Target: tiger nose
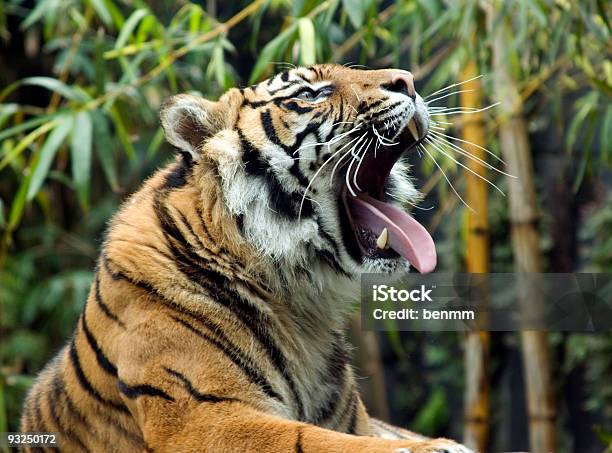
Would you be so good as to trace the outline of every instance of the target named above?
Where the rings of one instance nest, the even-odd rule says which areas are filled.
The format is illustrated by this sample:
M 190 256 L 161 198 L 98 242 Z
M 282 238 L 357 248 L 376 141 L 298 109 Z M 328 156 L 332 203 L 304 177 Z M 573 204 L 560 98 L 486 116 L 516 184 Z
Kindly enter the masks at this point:
M 414 84 L 414 77 L 411 72 L 403 71 L 392 76 L 391 83 L 388 90 L 405 94 L 414 100 L 416 95 Z

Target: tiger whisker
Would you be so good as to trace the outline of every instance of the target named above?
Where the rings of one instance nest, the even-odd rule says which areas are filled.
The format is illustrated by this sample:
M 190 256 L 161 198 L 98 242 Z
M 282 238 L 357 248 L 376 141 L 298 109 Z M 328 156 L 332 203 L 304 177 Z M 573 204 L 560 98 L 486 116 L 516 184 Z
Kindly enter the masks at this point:
M 443 150 L 438 143 L 434 142 L 428 138 L 426 138 L 425 141 L 432 145 L 435 149 L 450 159 L 455 163 L 463 168 L 475 176 L 484 181 L 493 187 L 498 191 L 505 197 L 505 193 L 497 185 L 490 181 L 486 178 L 475 172 L 471 169 L 465 165 Z
M 315 160 L 318 158 L 314 157 L 291 157 L 287 158 L 284 158 L 274 159 L 271 163 L 272 166 L 278 166 L 278 164 L 289 161 L 302 160 Z
M 384 115 L 387 112 L 394 108 L 396 108 L 392 105 L 385 107 L 378 111 L 377 114 L 380 117 Z
M 337 151 L 328 158 L 319 168 L 315 173 L 309 182 L 305 190 L 301 200 L 299 209 L 298 220 L 300 220 L 304 202 L 307 194 L 314 181 L 318 175 L 329 162 L 348 145 L 345 145 Z
M 362 191 L 357 182 L 357 176 L 359 172 L 362 163 L 363 163 L 366 154 L 370 145 L 374 139 L 375 138 L 370 138 L 370 139 L 367 143 L 363 152 L 360 157 L 359 163 L 358 164 L 356 170 L 353 175 L 353 182 L 356 188 Z
M 346 132 L 339 134 L 335 136 L 327 142 L 323 142 L 309 143 L 301 146 L 293 152 L 294 155 L 299 151 L 306 148 L 316 146 L 323 146 L 328 145 L 328 147 L 332 144 L 338 141 L 347 135 L 359 129 L 361 127 L 356 127 Z
M 454 107 L 446 106 L 445 106 L 429 106 L 428 109 L 430 111 L 441 111 L 458 110 L 462 110 L 469 111 L 478 110 L 478 108 L 476 107 L 455 106 Z
M 460 107 L 462 106 L 457 107 L 437 106 L 429 106 L 428 109 L 429 112 L 435 112 L 435 113 L 451 111 L 459 110 L 464 111 L 471 111 L 476 110 L 476 108 L 470 107 Z
M 439 100 L 443 99 L 456 94 L 477 91 L 474 89 L 470 89 L 466 90 L 460 90 L 449 93 L 447 93 L 441 96 L 435 98 L 426 102 L 427 106 L 428 105 Z
M 379 133 L 374 125 L 372 125 L 372 128 L 377 138 L 379 143 L 385 146 L 391 146 L 399 144 L 397 143 L 399 142 L 394 142 L 380 135 L 380 133 Z M 387 143 L 384 142 L 387 141 Z
M 429 110 L 431 113 L 435 113 L 464 112 L 468 112 L 472 113 L 477 111 L 478 109 L 470 107 L 430 107 Z
M 352 148 L 351 152 L 352 158 L 350 161 L 349 166 L 345 175 L 345 181 L 348 189 L 353 196 L 356 196 L 356 194 L 352 187 L 350 183 L 350 178 L 351 170 L 355 162 L 359 161 L 361 151 L 365 146 L 364 153 L 367 151 L 368 144 L 371 143 L 372 138 L 370 141 L 364 141 L 357 151 L 354 153 L 355 147 Z
M 440 120 L 432 120 L 430 121 L 434 124 L 441 125 L 439 124 L 448 125 L 454 125 L 454 123 L 442 121 Z
M 351 144 L 357 140 L 357 142 L 353 144 L 353 147 L 346 152 L 343 156 L 339 158 L 332 170 L 330 177 L 330 186 L 333 182 L 333 177 L 335 172 L 343 159 L 347 156 L 352 153 L 356 146 L 358 146 L 361 141 L 362 140 L 366 137 L 367 133 L 363 133 L 362 135 L 356 138 L 341 148 L 341 150 L 345 149 L 347 146 Z
M 352 84 L 350 86 L 358 101 L 360 103 L 361 101 L 357 93 Z
M 345 67 L 352 69 L 361 67 L 362 68 L 367 69 L 365 70 L 369 70 L 372 69 L 368 66 L 360 64 L 352 64 L 348 63 L 350 64 L 345 65 Z
M 427 208 L 422 207 L 417 204 L 399 197 L 396 195 L 390 192 L 385 192 L 385 194 L 389 197 L 394 199 L 399 202 L 408 204 L 414 208 L 420 210 L 427 211 L 431 210 L 435 208 L 434 206 L 431 206 Z
M 381 144 L 380 141 L 377 141 L 374 151 L 374 158 L 378 157 L 377 156 L 377 151 Z
M 350 161 L 349 166 L 345 175 L 345 182 L 348 189 L 352 196 L 356 196 L 356 194 L 352 187 L 351 187 L 349 174 L 355 161 L 356 160 L 354 154 Z
M 288 67 L 292 69 L 296 69 L 297 67 L 297 66 L 289 62 L 270 62 L 276 66 L 284 67 Z
M 449 146 L 451 147 L 451 149 L 468 158 L 480 164 L 486 168 L 497 172 L 505 176 L 516 178 L 515 176 L 498 169 L 482 159 L 476 156 L 462 148 L 438 136 L 434 135 L 433 139 L 434 138 L 437 143 Z M 430 131 L 433 133 L 436 131 Z
M 470 141 L 448 135 L 441 132 L 432 131 L 431 130 L 432 134 L 444 137 L 447 139 L 458 141 L 463 143 L 471 145 L 489 154 L 504 165 L 507 165 L 505 161 L 494 153 L 487 149 L 481 146 Z M 507 176 L 516 177 L 511 175 Z
M 431 97 L 437 94 L 447 91 L 452 88 L 469 82 L 483 77 L 485 76 L 481 74 L 481 75 L 476 76 L 467 80 L 455 83 L 452 84 L 442 88 L 428 95 L 424 98 L 426 100 Z
M 422 149 L 432 160 L 434 164 L 439 170 L 455 194 L 459 199 L 470 211 L 475 212 L 473 208 L 471 208 L 459 194 L 444 171 L 430 152 L 426 148 L 423 144 L 419 144 L 419 149 Z
M 437 110 L 430 114 L 430 116 L 443 116 L 451 114 L 464 114 L 477 113 L 485 111 L 500 104 L 500 102 L 498 102 L 483 108 L 460 108 L 444 110 Z

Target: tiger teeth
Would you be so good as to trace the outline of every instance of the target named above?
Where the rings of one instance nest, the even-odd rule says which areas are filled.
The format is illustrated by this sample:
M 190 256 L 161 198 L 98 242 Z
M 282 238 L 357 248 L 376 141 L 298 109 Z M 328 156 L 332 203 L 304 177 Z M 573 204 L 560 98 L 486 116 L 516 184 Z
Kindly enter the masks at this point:
M 388 232 L 387 228 L 384 228 L 380 235 L 377 239 L 376 243 L 378 248 L 380 249 L 384 249 L 388 248 Z
M 417 122 L 413 119 L 412 118 L 408 124 L 408 128 L 414 139 L 417 143 L 419 140 L 419 136 L 417 127 L 416 123 Z

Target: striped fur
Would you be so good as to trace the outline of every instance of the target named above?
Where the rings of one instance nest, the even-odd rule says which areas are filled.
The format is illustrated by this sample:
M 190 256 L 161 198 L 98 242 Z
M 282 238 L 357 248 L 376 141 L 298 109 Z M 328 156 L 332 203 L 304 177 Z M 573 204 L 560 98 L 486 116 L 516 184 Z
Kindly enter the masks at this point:
M 397 95 L 381 90 L 393 71 L 359 71 L 337 66 L 325 65 L 287 71 L 249 89 L 232 89 L 216 103 L 187 95 L 174 96 L 162 108 L 162 121 L 168 140 L 181 151 L 175 162 L 153 175 L 121 208 L 112 220 L 100 256 L 89 296 L 72 338 L 40 374 L 25 403 L 21 430 L 60 432 L 61 451 L 108 452 L 150 451 L 161 452 L 282 452 L 352 451 L 385 452 L 404 447 L 413 452 L 469 451 L 446 439 L 431 440 L 368 418 L 359 396 L 342 330 L 359 271 L 394 270 L 406 265 L 401 260 L 378 263 L 352 258 L 342 241 L 337 199 L 327 172 L 313 184 L 300 213 L 301 196 L 324 160 L 347 141 L 329 142 L 351 128 L 349 122 L 374 122 L 398 107 Z M 319 103 L 296 99 L 296 90 L 333 85 L 333 92 Z M 413 200 L 417 192 L 399 171 L 392 174 L 394 188 Z

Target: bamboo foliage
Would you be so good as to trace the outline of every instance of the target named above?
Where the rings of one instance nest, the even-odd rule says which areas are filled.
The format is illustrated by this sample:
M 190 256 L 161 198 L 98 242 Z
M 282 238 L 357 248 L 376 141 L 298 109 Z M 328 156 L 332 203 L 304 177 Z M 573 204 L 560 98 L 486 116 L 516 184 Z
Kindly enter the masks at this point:
M 465 341 L 465 376 L 466 382 L 465 399 L 464 443 L 477 451 L 486 451 L 489 428 L 489 394 L 488 365 L 490 336 L 488 332 L 468 332 Z M 466 201 L 473 209 L 468 211 L 468 227 L 466 249 L 466 270 L 471 273 L 485 273 L 489 271 L 488 206 L 487 182 L 465 171 L 467 188 Z M 469 120 L 463 123 L 462 133 L 464 141 L 473 143 L 482 147 L 486 147 L 482 114 L 471 115 Z M 460 98 L 462 107 L 480 108 L 481 104 L 481 82 L 477 79 L 464 84 Z M 460 76 L 464 80 L 472 79 L 478 75 L 476 63 L 471 59 Z M 468 159 L 466 164 L 470 170 L 486 178 L 486 168 L 474 160 Z M 480 148 L 466 144 L 466 151 L 472 153 L 475 157 L 484 161 L 487 154 Z
M 160 100 L 170 94 L 194 90 L 212 99 L 231 86 L 243 86 L 293 64 L 329 61 L 408 69 L 424 82 L 418 92 L 431 93 L 472 73 L 469 66 L 462 71 L 466 48 L 472 58 L 479 57 L 480 71 L 497 81 L 487 66 L 491 34 L 482 29 L 482 12 L 491 2 L 468 0 L 450 2 L 445 0 L 381 2 L 346 0 L 195 2 L 128 2 L 113 0 L 34 1 L 0 0 L 0 38 L 9 45 L 0 50 L 0 113 L 0 335 L 3 341 L 0 357 L 0 432 L 17 428 L 21 399 L 35 372 L 69 332 L 87 292 L 103 222 L 135 183 L 168 158 L 156 115 Z M 571 162 L 578 166 L 574 189 L 612 166 L 612 104 L 612 64 L 608 58 L 610 37 L 610 9 L 604 0 L 543 2 L 503 0 L 503 20 L 513 21 L 512 34 L 506 33 L 501 43 L 519 50 L 520 58 L 509 58 L 524 99 L 540 104 L 539 127 L 559 128 Z M 466 439 L 471 446 L 486 445 L 487 421 L 493 432 L 498 428 L 487 414 L 486 374 L 488 342 L 482 334 L 468 336 L 466 343 Z M 524 349 L 530 396 L 546 428 L 532 428 L 532 436 L 549 433 L 552 404 L 538 410 L 537 402 L 551 396 L 545 336 L 525 334 Z M 529 211 L 513 213 L 515 257 L 523 269 L 540 269 L 537 230 L 527 224 L 537 216 L 531 187 L 521 193 L 511 186 L 513 206 Z M 445 391 L 430 392 L 431 387 L 444 388 L 444 372 L 452 365 L 457 371 L 461 359 L 454 356 L 439 369 L 427 368 L 427 375 L 413 381 L 437 403 L 421 406 L 418 414 L 436 413 L 443 423 L 428 422 L 433 434 L 443 434 L 446 425 L 456 432 L 458 419 L 444 425 Z M 383 335 L 366 334 L 361 368 L 370 377 L 371 411 L 386 419 L 383 369 L 377 344 Z M 479 215 L 467 214 L 470 231 L 485 231 L 486 191 L 480 190 L 477 177 L 464 179 L 461 169 L 445 156 L 436 155 L 452 183 L 468 182 L 466 199 Z M 440 170 L 425 155 L 420 169 L 429 179 L 422 189 L 425 194 L 433 187 L 445 201 L 437 208 L 432 224 L 448 218 L 458 204 Z M 410 380 L 399 386 L 386 382 L 392 408 L 418 406 L 421 400 Z M 468 234 L 468 270 L 480 273 L 489 253 L 485 235 Z M 17 72 L 21 37 L 35 37 L 37 50 L 27 47 L 28 59 L 40 61 L 42 70 Z M 511 121 L 503 147 L 527 147 L 523 121 Z M 398 356 L 398 366 L 408 363 L 412 371 L 441 359 L 419 350 L 426 359 Z M 598 262 L 609 263 L 609 247 L 599 245 L 610 236 L 604 226 L 596 226 Z M 532 171 L 530 161 L 507 158 L 522 185 Z M 405 346 L 421 345 L 420 339 L 395 332 L 387 338 Z M 462 137 L 481 144 L 475 123 L 469 122 Z M 445 249 L 444 258 L 456 265 L 460 251 Z M 492 267 L 507 266 L 506 258 L 491 254 Z M 488 201 L 492 210 L 502 202 L 492 190 Z M 593 400 L 604 399 L 603 391 L 587 390 Z M 462 125 L 472 114 L 446 119 Z M 505 115 L 522 111 L 511 101 Z M 29 100 L 32 90 L 50 95 Z M 494 92 L 501 93 L 507 80 L 501 79 Z M 454 102 L 454 98 L 443 98 L 438 105 Z M 436 242 L 446 247 L 449 235 Z M 570 438 L 565 426 L 559 438 Z M 454 235 L 456 222 L 446 222 Z M 442 350 L 436 345 L 428 345 L 427 351 Z M 464 146 L 479 157 L 477 148 Z M 476 107 L 485 103 L 471 98 Z
M 501 2 L 496 2 L 488 10 L 489 24 L 496 24 L 493 41 L 493 51 L 494 91 L 500 102 L 499 112 L 500 116 L 499 136 L 502 153 L 507 163 L 508 172 L 517 177 L 508 181 L 509 215 L 511 226 L 512 246 L 516 272 L 541 272 L 541 256 L 539 244 L 539 235 L 536 225 L 538 214 L 536 202 L 532 158 L 525 119 L 523 117 L 523 107 L 516 81 L 508 64 L 512 50 L 508 45 L 511 41 L 509 31 L 498 18 L 501 10 Z M 551 380 L 549 349 L 546 332 L 526 331 L 521 333 L 522 353 L 527 393 L 527 402 L 529 425 L 530 451 L 534 453 L 545 453 L 555 451 L 555 415 L 554 396 Z M 530 294 L 529 288 L 519 286 L 520 304 L 528 310 Z

